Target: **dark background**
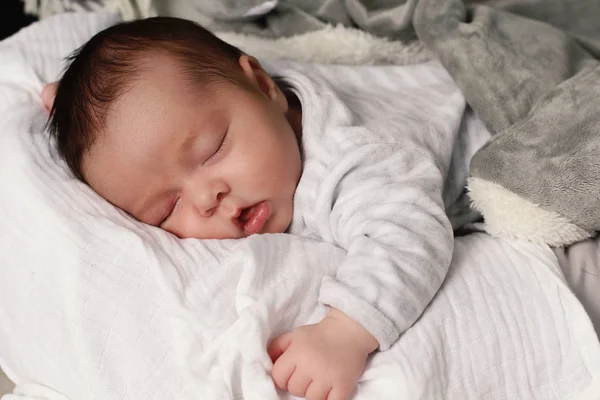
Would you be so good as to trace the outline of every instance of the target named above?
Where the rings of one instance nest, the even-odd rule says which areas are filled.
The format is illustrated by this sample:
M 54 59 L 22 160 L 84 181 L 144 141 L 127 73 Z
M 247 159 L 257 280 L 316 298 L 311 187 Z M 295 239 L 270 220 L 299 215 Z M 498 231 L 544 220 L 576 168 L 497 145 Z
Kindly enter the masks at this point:
M 1 40 L 15 33 L 23 27 L 28 25 L 36 20 L 36 18 L 30 15 L 25 15 L 23 11 L 24 5 L 20 0 L 0 0 L 0 40 Z

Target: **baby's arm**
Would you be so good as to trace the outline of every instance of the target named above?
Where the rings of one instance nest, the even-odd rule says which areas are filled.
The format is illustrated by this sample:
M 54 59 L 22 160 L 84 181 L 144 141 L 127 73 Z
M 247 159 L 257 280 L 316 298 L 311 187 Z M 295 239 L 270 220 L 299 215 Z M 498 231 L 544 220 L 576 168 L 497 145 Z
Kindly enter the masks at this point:
M 306 395 L 308 399 L 347 399 L 364 367 L 368 353 L 364 350 L 387 349 L 415 322 L 441 286 L 450 264 L 453 247 L 453 232 L 445 212 L 442 197 L 444 174 L 431 154 L 417 146 L 408 144 L 376 144 L 364 145 L 332 163 L 335 167 L 321 188 L 321 193 L 330 193 L 329 197 L 323 195 L 317 202 L 318 221 L 322 221 L 320 231 L 324 238 L 334 242 L 347 250 L 347 256 L 340 266 L 335 278 L 325 278 L 321 286 L 320 301 L 328 305 L 343 319 L 351 320 L 363 329 L 374 340 L 375 347 L 363 346 L 369 339 L 357 340 L 346 337 L 347 330 L 331 327 L 327 320 L 313 326 L 303 327 L 272 342 L 280 348 L 270 353 L 275 361 L 273 377 L 278 386 L 297 395 Z M 331 396 L 312 396 L 313 386 L 331 388 Z M 293 352 L 288 356 L 287 344 Z
M 343 156 L 336 163 L 339 169 L 337 183 L 331 182 L 331 210 L 329 224 L 330 239 L 347 250 L 347 256 L 339 267 L 335 278 L 324 278 L 320 292 L 320 301 L 338 309 L 364 326 L 379 341 L 381 350 L 386 350 L 417 320 L 438 290 L 444 280 L 451 261 L 453 249 L 453 230 L 445 212 L 442 195 L 446 171 L 439 167 L 440 163 L 430 151 L 409 143 L 373 144 L 365 145 Z

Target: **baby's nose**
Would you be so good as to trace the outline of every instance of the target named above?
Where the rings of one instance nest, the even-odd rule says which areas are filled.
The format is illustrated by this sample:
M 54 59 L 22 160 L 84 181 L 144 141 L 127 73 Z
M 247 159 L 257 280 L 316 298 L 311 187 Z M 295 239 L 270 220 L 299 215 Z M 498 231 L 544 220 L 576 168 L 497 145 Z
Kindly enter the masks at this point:
M 223 184 L 215 184 L 211 185 L 201 192 L 196 199 L 195 205 L 198 210 L 199 214 L 204 217 L 209 217 L 213 215 L 220 207 L 223 200 L 229 192 L 229 188 Z
M 199 214 L 203 217 L 209 217 L 213 215 L 216 209 L 216 207 L 196 207 L 198 211 Z

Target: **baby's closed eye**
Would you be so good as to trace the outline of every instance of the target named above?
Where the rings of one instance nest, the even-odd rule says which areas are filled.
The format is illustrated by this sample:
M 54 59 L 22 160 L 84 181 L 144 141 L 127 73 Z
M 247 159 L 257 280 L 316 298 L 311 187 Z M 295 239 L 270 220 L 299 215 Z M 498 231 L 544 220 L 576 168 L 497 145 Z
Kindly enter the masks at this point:
M 163 217 L 161 221 L 158 225 L 160 227 L 172 216 L 179 206 L 181 201 L 181 197 L 178 197 L 174 202 L 170 202 L 168 208 L 167 206 L 167 211 L 165 217 Z

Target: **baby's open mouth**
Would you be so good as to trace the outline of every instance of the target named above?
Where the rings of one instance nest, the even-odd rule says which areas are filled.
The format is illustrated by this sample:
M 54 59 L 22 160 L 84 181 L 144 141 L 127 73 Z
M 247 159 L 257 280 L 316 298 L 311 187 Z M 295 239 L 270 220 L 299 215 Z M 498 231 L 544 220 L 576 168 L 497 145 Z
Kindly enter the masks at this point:
M 249 235 L 260 233 L 266 222 L 271 215 L 271 206 L 267 201 L 263 201 L 250 207 L 243 209 L 239 216 L 237 218 L 245 233 Z

